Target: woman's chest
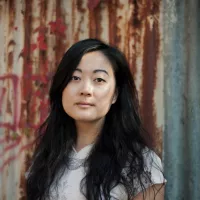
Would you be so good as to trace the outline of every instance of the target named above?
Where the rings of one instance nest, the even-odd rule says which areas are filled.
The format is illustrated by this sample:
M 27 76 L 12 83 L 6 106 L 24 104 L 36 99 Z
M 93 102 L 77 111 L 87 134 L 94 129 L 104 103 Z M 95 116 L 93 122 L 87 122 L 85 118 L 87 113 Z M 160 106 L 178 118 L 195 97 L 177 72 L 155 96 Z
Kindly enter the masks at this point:
M 57 187 L 55 187 L 55 184 L 51 187 L 50 192 L 50 196 L 51 196 L 50 200 L 56 200 L 54 199 L 61 200 L 86 200 L 85 196 L 82 194 L 81 190 L 81 182 L 85 175 L 85 172 L 84 167 L 77 168 L 79 169 L 69 171 L 64 173 L 62 177 L 58 180 Z M 119 185 L 117 186 L 111 190 L 110 194 L 113 200 L 126 200 L 127 198 L 127 196 L 123 187 Z M 84 188 L 83 186 L 82 190 L 84 190 Z

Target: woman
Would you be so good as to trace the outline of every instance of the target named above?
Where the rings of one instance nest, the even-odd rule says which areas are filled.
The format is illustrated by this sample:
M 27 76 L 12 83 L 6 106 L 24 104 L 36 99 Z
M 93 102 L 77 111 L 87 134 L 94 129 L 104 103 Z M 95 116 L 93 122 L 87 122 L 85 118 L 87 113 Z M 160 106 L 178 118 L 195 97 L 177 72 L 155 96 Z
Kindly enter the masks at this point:
M 42 199 L 71 200 L 117 199 L 122 200 L 132 200 L 153 199 L 160 200 L 164 199 L 164 184 L 165 180 L 162 174 L 162 168 L 160 159 L 153 151 L 146 132 L 143 130 L 142 123 L 139 116 L 137 95 L 133 79 L 127 62 L 123 54 L 115 48 L 95 39 L 86 39 L 75 44 L 67 51 L 61 61 L 53 78 L 50 90 L 50 112 L 48 117 L 39 130 L 39 141 L 33 157 L 33 162 L 28 174 L 27 181 L 27 196 L 28 200 Z

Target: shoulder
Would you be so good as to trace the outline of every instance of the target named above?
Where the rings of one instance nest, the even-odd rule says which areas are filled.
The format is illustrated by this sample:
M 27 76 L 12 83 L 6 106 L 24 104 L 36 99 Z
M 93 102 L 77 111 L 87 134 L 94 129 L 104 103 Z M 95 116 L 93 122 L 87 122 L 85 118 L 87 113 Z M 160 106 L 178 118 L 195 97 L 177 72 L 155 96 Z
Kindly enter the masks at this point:
M 153 151 L 147 148 L 146 147 L 143 151 L 144 169 L 145 172 L 149 172 L 148 173 L 150 176 L 152 184 L 158 184 L 166 182 L 166 179 L 164 178 L 163 165 L 161 160 L 159 156 Z
M 138 186 L 134 189 L 136 189 L 135 194 L 134 196 L 150 187 L 154 185 L 163 184 L 164 184 L 167 182 L 165 178 L 164 177 L 163 167 L 162 162 L 159 156 L 153 151 L 147 148 L 145 148 L 142 153 L 144 164 L 144 170 L 140 177 L 141 178 L 141 182 L 137 182 L 136 186 Z M 141 183 L 142 181 L 142 185 Z

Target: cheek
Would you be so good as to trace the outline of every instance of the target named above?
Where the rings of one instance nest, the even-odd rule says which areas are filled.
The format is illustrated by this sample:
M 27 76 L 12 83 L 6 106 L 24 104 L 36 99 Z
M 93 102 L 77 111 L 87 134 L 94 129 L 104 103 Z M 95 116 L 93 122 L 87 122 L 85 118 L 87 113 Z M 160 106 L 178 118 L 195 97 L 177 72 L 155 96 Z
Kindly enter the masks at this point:
M 63 90 L 62 97 L 62 101 L 63 107 L 65 107 L 69 104 L 70 104 L 71 101 L 69 100 L 73 100 L 72 99 L 74 95 L 73 90 L 72 92 L 70 88 L 66 88 Z
M 106 87 L 108 88 L 105 88 L 99 91 L 98 92 L 97 97 L 98 95 L 97 100 L 98 100 L 100 104 L 105 104 L 105 106 L 107 105 L 108 107 L 111 103 L 112 105 L 112 102 L 114 95 L 115 88 L 111 87 Z
M 69 100 L 75 96 L 76 92 L 76 88 L 74 87 L 70 87 L 70 85 L 67 86 L 69 87 L 67 87 L 63 90 L 62 97 L 64 99 L 69 99 Z

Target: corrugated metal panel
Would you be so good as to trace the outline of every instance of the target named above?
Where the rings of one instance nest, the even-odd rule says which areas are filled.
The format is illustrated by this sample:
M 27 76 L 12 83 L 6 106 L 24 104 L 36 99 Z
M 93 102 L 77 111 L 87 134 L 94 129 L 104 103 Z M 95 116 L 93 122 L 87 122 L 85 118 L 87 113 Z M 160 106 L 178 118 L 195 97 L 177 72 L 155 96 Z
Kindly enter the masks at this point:
M 161 153 L 161 135 L 163 123 L 163 100 L 162 96 L 163 84 L 162 73 L 163 75 L 163 67 L 158 65 L 161 61 L 160 52 L 160 32 L 159 28 L 160 8 L 160 1 L 132 1 L 127 0 L 97 1 L 90 1 L 84 0 L 76 1 L 54 0 L 48 1 L 42 0 L 24 1 L 15 0 L 9 1 L 1 2 L 0 25 L 2 32 L 0 39 L 1 43 L 4 47 L 0 55 L 1 65 L 0 71 L 1 91 L 1 113 L 0 117 L 1 139 L 1 161 L 0 165 L 1 175 L 1 187 L 0 198 L 9 200 L 14 199 L 25 199 L 24 188 L 25 188 L 24 173 L 27 169 L 30 156 L 34 142 L 34 130 L 45 117 L 47 113 L 48 103 L 47 93 L 49 80 L 53 71 L 67 48 L 77 41 L 89 37 L 96 37 L 119 47 L 126 55 L 130 63 L 133 72 L 141 101 L 141 106 L 145 124 L 149 131 L 159 137 L 157 143 L 158 149 Z
M 164 46 L 165 88 L 164 92 L 165 100 L 165 120 L 164 143 L 164 155 L 165 171 L 168 181 L 166 193 L 166 199 L 168 200 L 174 199 L 178 200 L 187 199 L 196 200 L 200 199 L 200 158 L 199 154 L 200 150 L 200 97 L 199 93 L 200 91 L 200 65 L 199 67 L 200 59 L 200 13 L 199 15 L 200 3 L 198 0 L 188 1 L 164 1 L 163 2 L 164 13 L 163 17 L 164 25 Z
M 186 18 L 185 14 L 190 15 L 190 10 L 176 10 L 183 8 L 182 4 L 176 5 L 175 1 L 164 1 L 158 0 L 154 1 L 106 0 L 66 0 L 32 0 L 11 0 L 9 1 L 0 1 L 0 44 L 4 47 L 0 49 L 0 174 L 0 198 L 5 200 L 26 199 L 24 192 L 25 185 L 24 178 L 24 173 L 27 169 L 34 142 L 34 130 L 47 115 L 48 105 L 48 98 L 47 94 L 49 83 L 52 73 L 65 51 L 76 41 L 90 37 L 96 37 L 117 46 L 124 52 L 128 59 L 135 79 L 141 102 L 141 109 L 145 124 L 148 129 L 157 139 L 158 150 L 161 154 L 163 125 L 165 125 L 165 162 L 168 181 L 168 195 L 171 187 L 176 188 L 180 182 L 175 182 L 170 174 L 174 169 L 170 163 L 180 153 L 176 147 L 181 136 L 182 125 L 173 132 L 174 142 L 172 147 L 168 145 L 170 137 L 172 118 L 169 117 L 169 113 L 176 109 L 175 119 L 173 126 L 177 126 L 179 117 L 179 105 L 175 103 L 179 99 L 175 92 L 183 89 L 173 90 L 174 100 L 172 104 L 167 92 L 174 88 L 171 83 L 182 85 L 185 79 L 180 68 L 170 68 L 172 60 L 178 67 L 184 54 L 174 54 L 179 56 L 179 63 L 175 62 L 175 57 L 164 56 L 164 66 L 162 52 L 164 47 L 165 54 L 178 50 L 181 38 L 176 36 L 177 31 L 182 30 L 181 35 L 185 30 L 182 26 L 187 21 L 180 21 Z M 192 93 L 198 90 L 198 86 L 191 90 L 190 88 L 194 83 L 188 84 L 188 90 L 192 96 L 188 97 L 188 93 L 184 93 L 186 98 L 190 98 L 197 105 L 198 98 Z M 199 30 L 192 20 L 191 29 L 196 27 L 195 38 L 189 44 L 182 47 L 184 52 L 188 48 L 194 48 L 190 45 L 197 41 Z M 189 76 L 196 75 L 196 84 L 199 71 L 195 68 L 196 64 L 193 59 L 195 55 L 185 54 L 190 55 L 189 64 L 195 67 Z M 187 127 L 194 126 L 199 130 L 196 124 L 198 115 L 193 119 L 192 114 Z M 166 110 L 165 124 L 164 123 L 164 109 L 163 98 L 165 98 Z M 168 18 L 177 20 L 179 14 L 180 20 L 168 24 Z M 177 83 L 173 77 L 180 72 L 180 77 Z M 170 39 L 178 40 L 174 43 L 170 43 Z M 198 173 L 198 168 L 194 167 L 194 171 Z M 163 93 L 165 79 L 165 96 Z M 169 152 L 172 148 L 177 151 Z M 164 80 L 164 70 L 166 75 Z M 194 79 L 188 79 L 189 82 Z M 170 185 L 173 180 L 174 184 Z

